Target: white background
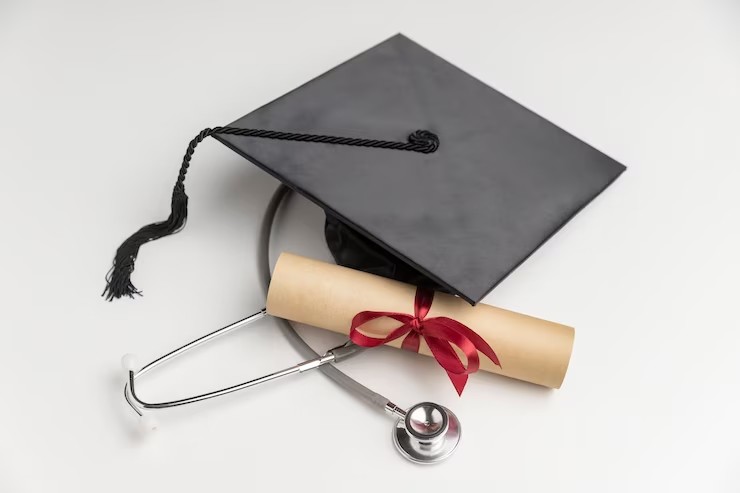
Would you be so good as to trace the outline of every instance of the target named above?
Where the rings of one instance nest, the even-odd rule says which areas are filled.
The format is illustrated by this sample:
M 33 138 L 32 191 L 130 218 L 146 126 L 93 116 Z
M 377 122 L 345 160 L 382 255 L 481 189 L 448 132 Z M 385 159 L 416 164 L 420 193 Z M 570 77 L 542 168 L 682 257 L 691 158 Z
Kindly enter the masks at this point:
M 740 492 L 740 327 L 738 323 L 738 181 L 740 177 L 740 6 L 733 0 L 395 1 L 130 1 L 122 2 L 1 0 L 0 9 L 0 251 L 3 261 L 0 299 L 0 492 L 236 491 L 486 491 L 517 492 Z M 204 127 L 226 124 L 399 31 L 627 165 L 629 171 L 484 300 L 495 305 L 575 326 L 578 335 L 564 388 L 555 392 L 492 375 L 475 374 L 461 399 L 432 359 L 383 348 L 343 365 L 350 374 L 404 406 L 430 399 L 451 407 L 463 421 L 464 439 L 456 456 L 438 467 L 420 468 L 398 458 L 389 440 L 391 421 L 354 400 L 316 372 L 239 395 L 158 415 L 163 427 L 146 441 L 134 434 L 135 419 L 122 400 L 121 354 L 135 351 L 144 361 L 262 307 L 255 269 L 256 226 L 276 182 L 213 140 L 200 146 L 187 184 L 191 201 L 189 227 L 180 235 L 143 247 L 133 279 L 146 297 L 109 304 L 102 300 L 103 278 L 118 244 L 140 225 L 167 217 L 170 191 L 188 140 Z M 174 398 L 233 383 L 294 363 L 298 356 L 271 322 L 265 321 L 154 374 L 140 389 L 147 399 Z M 276 248 L 328 260 L 322 236 L 323 214 L 307 201 L 292 200 L 277 231 Z M 340 338 L 315 330 L 308 334 L 317 349 L 326 349 Z

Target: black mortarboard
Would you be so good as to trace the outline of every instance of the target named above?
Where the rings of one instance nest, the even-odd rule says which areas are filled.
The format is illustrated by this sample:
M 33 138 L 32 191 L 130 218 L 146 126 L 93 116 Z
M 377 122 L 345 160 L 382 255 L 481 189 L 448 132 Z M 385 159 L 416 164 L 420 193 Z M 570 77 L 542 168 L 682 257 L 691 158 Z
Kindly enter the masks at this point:
M 453 293 L 475 304 L 624 171 L 625 167 L 400 34 L 395 36 L 225 127 L 205 130 L 190 143 L 173 195 L 170 219 L 141 228 L 118 249 L 105 295 L 110 299 L 137 293 L 129 278 L 140 245 L 175 232 L 183 226 L 188 209 L 183 180 L 195 145 L 210 135 L 326 210 L 326 238 L 335 259 L 342 265 Z M 411 132 L 407 142 L 397 142 Z

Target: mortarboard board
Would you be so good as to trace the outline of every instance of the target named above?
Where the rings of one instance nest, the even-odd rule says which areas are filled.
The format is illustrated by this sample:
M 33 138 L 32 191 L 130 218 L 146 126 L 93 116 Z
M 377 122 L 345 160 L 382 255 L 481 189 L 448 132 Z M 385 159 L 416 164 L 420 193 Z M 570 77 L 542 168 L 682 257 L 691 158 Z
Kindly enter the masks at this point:
M 339 264 L 452 293 L 474 305 L 623 172 L 624 166 L 403 36 L 397 35 L 226 126 L 204 131 L 190 143 L 173 195 L 169 220 L 143 227 L 118 249 L 105 295 L 110 299 L 138 293 L 129 280 L 139 245 L 177 231 L 183 226 L 188 207 L 183 182 L 195 145 L 210 135 L 326 210 L 327 218 L 325 233 L 330 250 Z M 398 138 L 417 129 L 404 144 Z

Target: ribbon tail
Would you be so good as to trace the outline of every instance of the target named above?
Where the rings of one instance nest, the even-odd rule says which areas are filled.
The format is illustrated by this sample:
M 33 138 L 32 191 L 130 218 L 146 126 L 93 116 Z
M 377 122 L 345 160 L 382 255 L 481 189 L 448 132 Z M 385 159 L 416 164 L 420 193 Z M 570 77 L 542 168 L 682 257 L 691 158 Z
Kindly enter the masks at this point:
M 453 319 L 445 317 L 437 317 L 431 320 L 459 334 L 470 341 L 475 347 L 479 351 L 491 360 L 494 364 L 500 368 L 502 368 L 501 364 L 495 352 L 485 340 L 475 332 L 468 327 Z
M 464 366 L 448 341 L 435 337 L 430 336 L 425 338 L 435 358 L 438 362 L 445 370 L 459 396 L 462 394 L 468 379 L 468 371 Z
M 428 340 L 433 337 L 446 342 L 450 353 L 455 355 L 455 359 L 460 360 L 450 345 L 453 344 L 461 350 L 467 359 L 467 364 L 460 367 L 459 370 L 448 366 L 442 365 L 445 369 L 454 373 L 462 373 L 471 374 L 476 372 L 479 368 L 479 352 L 471 340 L 447 326 L 437 318 L 429 320 L 425 326 L 425 338 Z
M 466 385 L 468 378 L 468 374 L 458 374 L 447 371 L 449 377 L 459 396 L 461 396 Z

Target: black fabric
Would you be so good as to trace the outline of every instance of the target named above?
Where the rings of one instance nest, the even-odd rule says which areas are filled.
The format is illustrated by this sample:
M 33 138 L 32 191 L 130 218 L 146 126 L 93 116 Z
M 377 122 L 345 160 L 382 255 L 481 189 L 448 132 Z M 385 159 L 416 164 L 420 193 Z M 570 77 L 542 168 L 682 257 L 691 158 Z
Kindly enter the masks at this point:
M 399 34 L 230 124 L 231 127 L 276 129 L 282 131 L 394 140 L 416 129 L 426 129 L 439 136 L 439 148 L 432 155 L 295 142 L 281 142 L 230 135 L 215 135 L 220 141 L 319 206 L 365 241 L 347 243 L 347 231 L 329 232 L 328 242 L 340 264 L 375 272 L 393 272 L 392 277 L 415 278 L 405 270 L 414 270 L 430 281 L 475 304 L 616 179 L 626 169 L 621 164 L 403 36 Z M 380 261 L 379 252 L 388 252 L 393 264 Z M 332 243 L 339 238 L 344 241 L 342 248 Z
M 429 278 L 376 244 L 370 241 L 339 220 L 327 214 L 325 224 L 325 236 L 327 245 L 337 264 L 417 286 L 451 294 L 449 290 Z

